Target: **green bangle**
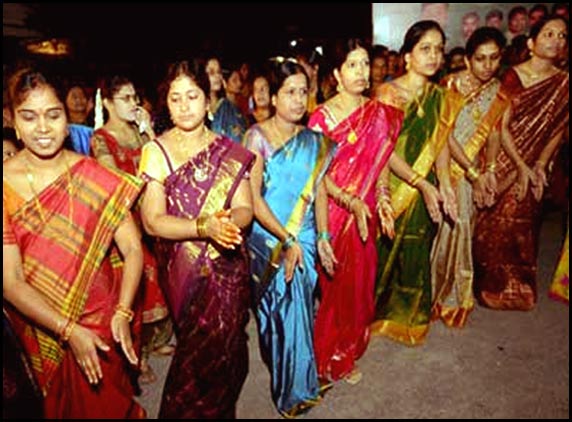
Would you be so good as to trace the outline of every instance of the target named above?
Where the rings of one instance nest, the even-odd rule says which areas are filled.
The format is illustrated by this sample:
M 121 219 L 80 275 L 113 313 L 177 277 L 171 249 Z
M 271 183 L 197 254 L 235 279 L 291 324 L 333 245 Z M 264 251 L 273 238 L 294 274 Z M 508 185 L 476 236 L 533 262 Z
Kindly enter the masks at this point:
M 330 241 L 331 241 L 332 237 L 330 233 L 328 231 L 324 231 L 317 234 L 317 241 L 323 240 Z
M 283 244 L 282 248 L 283 250 L 287 250 L 293 246 L 296 241 L 296 237 L 293 235 L 289 233 L 288 234 L 288 235 L 284 241 Z

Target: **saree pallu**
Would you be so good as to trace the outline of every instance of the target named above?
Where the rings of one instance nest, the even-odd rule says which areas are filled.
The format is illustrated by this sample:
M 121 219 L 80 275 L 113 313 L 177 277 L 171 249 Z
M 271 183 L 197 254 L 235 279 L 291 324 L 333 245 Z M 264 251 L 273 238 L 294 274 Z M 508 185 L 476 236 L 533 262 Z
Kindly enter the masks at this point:
M 170 419 L 211 418 L 223 419 L 235 417 L 235 406 L 248 371 L 248 357 L 246 327 L 250 301 L 248 260 L 244 245 L 232 251 L 224 249 L 210 241 L 200 240 L 160 241 L 159 244 L 167 261 L 164 291 L 175 324 L 177 345 L 167 377 L 161 403 L 160 418 Z M 205 149 L 175 170 L 166 151 L 159 142 L 149 143 L 149 147 L 156 145 L 162 150 L 169 169 L 163 183 L 167 200 L 167 213 L 177 217 L 194 219 L 203 214 L 211 214 L 229 207 L 240 182 L 248 176 L 254 157 L 251 153 L 227 138 L 218 137 Z M 148 181 L 150 167 L 162 164 L 145 159 L 145 146 L 140 171 Z M 194 177 L 196 167 L 208 168 L 208 177 L 203 181 L 197 181 Z
M 377 260 L 375 236 L 380 225 L 376 210 L 375 183 L 394 149 L 396 139 L 401 127 L 403 114 L 399 109 L 369 99 L 342 122 L 337 122 L 325 104 L 319 107 L 310 118 L 309 126 L 323 132 L 337 143 L 337 152 L 327 174 L 341 188 L 353 195 L 361 198 L 369 208 L 372 216 L 368 221 L 369 236 L 366 241 L 362 242 L 352 214 L 329 198 L 329 225 L 334 253 L 339 260 L 334 276 L 330 277 L 320 270 L 318 279 L 321 296 L 315 324 L 314 343 L 319 377 L 326 379 L 337 380 L 351 373 L 357 360 L 363 355 L 369 340 L 369 326 L 374 314 L 373 290 Z
M 90 158 L 84 158 L 70 168 L 69 175 L 63 174 L 35 198 L 25 201 L 4 181 L 4 243 L 16 243 L 21 250 L 26 281 L 44 295 L 47 302 L 62 315 L 95 332 L 112 350 L 99 354 L 104 378 L 96 387 L 90 385 L 75 360 L 73 353 L 61 347 L 53 333 L 33 325 L 12 308 L 11 315 L 15 327 L 30 358 L 35 375 L 45 397 L 44 406 L 45 418 L 121 418 L 144 417 L 145 413 L 133 400 L 133 391 L 128 370 L 129 365 L 120 348 L 113 340 L 110 325 L 120 291 L 121 273 L 113 268 L 110 250 L 115 232 L 129 212 L 143 183 L 132 176 L 105 168 Z
M 214 111 L 210 129 L 218 134 L 229 138 L 240 144 L 248 126 L 246 119 L 238 107 L 226 98 L 220 99 L 215 111 Z
M 372 334 L 383 335 L 410 346 L 421 344 L 424 340 L 429 328 L 431 308 L 431 278 L 430 255 L 432 243 L 436 230 L 436 225 L 431 221 L 422 197 L 416 189 L 392 175 L 391 180 L 392 203 L 395 213 L 395 239 L 380 237 L 378 241 L 379 262 L 377 270 L 376 302 L 376 321 L 371 325 Z M 463 103 L 462 97 L 451 92 L 446 95 L 444 88 L 428 83 L 419 104 L 415 100 L 407 107 L 402 130 L 398 138 L 395 152 L 409 164 L 412 168 L 433 184 L 435 180 L 432 165 L 446 142 L 457 115 Z
M 455 223 L 445 218 L 439 224 L 431 253 L 432 305 L 432 319 L 440 319 L 449 327 L 463 327 L 474 307 L 473 282 L 472 237 L 476 212 L 473 200 L 472 184 L 463 177 L 464 172 L 458 164 L 453 162 L 451 168 L 451 180 L 456 193 L 458 209 L 458 219 Z M 493 79 L 467 98 L 466 103 L 458 115 L 453 131 L 453 135 L 475 166 L 479 164 L 479 152 L 485 144 L 489 134 L 501 117 L 508 104 L 507 97 L 499 91 L 500 81 Z
M 272 396 L 277 409 L 283 414 L 292 414 L 297 406 L 312 406 L 319 398 L 319 386 L 313 345 L 314 291 L 318 276 L 316 269 L 316 231 L 314 203 L 318 186 L 333 156 L 334 146 L 328 139 L 306 128 L 270 154 L 266 154 L 269 143 L 258 126 L 253 126 L 245 136 L 246 146 L 261 153 L 264 158 L 263 197 L 274 214 L 287 231 L 295 235 L 302 249 L 304 266 L 303 270 L 296 268 L 292 280 L 286 284 L 284 266 L 280 265 L 282 244 L 276 237 L 261 226 L 258 222 L 254 223 L 248 242 L 251 260 L 251 272 L 255 290 L 260 290 L 260 299 L 255 303 L 262 355 L 272 374 Z M 259 146 L 263 141 L 267 147 Z
M 168 309 L 159 284 L 158 275 L 157 260 L 152 252 L 153 248 L 152 241 L 149 237 L 143 234 L 143 256 L 144 264 L 142 281 L 140 285 L 136 306 L 142 314 L 142 323 L 149 323 L 155 322 L 168 317 Z M 148 141 L 148 137 L 139 135 L 138 129 L 134 127 L 134 134 L 138 142 L 133 144 L 133 148 L 120 145 L 116 138 L 103 128 L 97 129 L 94 133 L 91 143 L 92 156 L 96 154 L 100 144 L 112 154 L 116 167 L 129 174 L 135 175 L 137 172 L 141 156 L 142 145 Z M 136 220 L 141 228 L 139 213 L 135 213 Z
M 569 222 L 568 224 L 568 229 L 566 232 L 566 236 L 553 278 L 549 291 L 549 297 L 555 300 L 561 301 L 569 305 Z
M 528 310 L 533 308 L 537 299 L 537 290 L 536 281 L 538 244 L 542 202 L 535 200 L 530 189 L 522 201 L 517 201 L 517 170 L 505 152 L 501 151 L 497 159 L 497 179 L 499 183 L 499 198 L 493 207 L 478 212 L 473 246 L 475 267 L 475 296 L 481 305 L 495 309 Z M 514 69 L 508 69 L 503 82 L 503 88 L 512 93 L 512 111 L 509 124 L 509 130 L 512 135 L 518 152 L 529 167 L 533 168 L 535 162 L 548 141 L 567 126 L 569 118 L 569 75 L 565 72 L 560 72 L 527 88 L 523 87 Z

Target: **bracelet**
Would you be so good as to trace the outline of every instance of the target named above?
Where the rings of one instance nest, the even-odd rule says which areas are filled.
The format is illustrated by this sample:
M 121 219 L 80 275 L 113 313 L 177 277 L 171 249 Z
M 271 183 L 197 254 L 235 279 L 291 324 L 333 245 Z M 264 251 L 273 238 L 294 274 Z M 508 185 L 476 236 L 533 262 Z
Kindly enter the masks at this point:
M 317 236 L 317 241 L 323 240 L 330 241 L 331 241 L 332 237 L 330 233 L 327 231 L 321 231 L 323 232 L 319 232 Z
M 293 246 L 296 241 L 296 237 L 290 233 L 289 232 L 286 238 L 283 243 L 282 249 L 286 251 L 287 250 Z
M 134 315 L 134 311 L 121 304 L 118 304 L 115 308 L 115 314 L 113 315 L 118 315 L 124 318 L 129 322 L 133 321 Z
M 391 193 L 389 187 L 386 185 L 381 185 L 377 187 L 378 196 L 381 198 L 389 198 L 391 197 Z
M 474 168 L 476 167 L 471 167 L 467 169 L 466 174 L 467 179 L 472 183 L 473 183 L 478 179 L 480 175 L 479 171 Z
M 196 222 L 197 234 L 199 238 L 206 238 L 208 237 L 207 232 L 207 228 L 208 216 L 199 216 L 196 220 Z
M 72 319 L 68 319 L 64 327 L 59 340 L 59 343 L 62 344 L 69 341 L 72 331 L 76 324 Z
M 415 172 L 414 171 L 414 175 L 411 178 L 408 183 L 413 187 L 416 187 L 423 177 L 419 173 Z
M 494 173 L 496 169 L 496 162 L 491 162 L 486 165 L 486 171 L 489 172 Z

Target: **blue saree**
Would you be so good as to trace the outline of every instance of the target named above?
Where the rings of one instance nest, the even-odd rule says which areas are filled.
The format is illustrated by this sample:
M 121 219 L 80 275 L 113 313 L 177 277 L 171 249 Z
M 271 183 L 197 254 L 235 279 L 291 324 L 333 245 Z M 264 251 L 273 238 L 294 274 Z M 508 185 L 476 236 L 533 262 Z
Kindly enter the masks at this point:
M 239 108 L 226 98 L 222 98 L 218 103 L 215 110 L 211 124 L 211 130 L 219 134 L 230 138 L 235 142 L 240 143 L 248 126 L 246 119 L 241 112 Z
M 248 243 L 251 260 L 251 271 L 256 299 L 256 311 L 259 328 L 261 353 L 271 372 L 272 396 L 278 410 L 284 415 L 314 404 L 319 397 L 319 385 L 313 346 L 313 322 L 314 316 L 313 293 L 317 282 L 316 259 L 316 230 L 314 204 L 317 188 L 333 157 L 334 143 L 317 133 L 306 128 L 275 151 L 267 140 L 261 128 L 257 124 L 246 133 L 245 142 L 247 147 L 260 153 L 264 159 L 262 196 L 279 221 L 288 231 L 296 236 L 303 251 L 304 270 L 297 268 L 290 283 L 285 282 L 284 266 L 279 264 L 282 245 L 278 239 L 255 221 Z

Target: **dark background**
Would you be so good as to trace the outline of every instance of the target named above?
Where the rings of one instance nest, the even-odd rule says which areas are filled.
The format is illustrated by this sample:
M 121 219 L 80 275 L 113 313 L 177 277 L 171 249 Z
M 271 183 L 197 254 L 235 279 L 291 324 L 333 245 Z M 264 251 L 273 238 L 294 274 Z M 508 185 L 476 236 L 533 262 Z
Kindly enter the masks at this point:
M 62 37 L 71 39 L 75 58 L 102 61 L 108 63 L 121 61 L 142 62 L 159 59 L 170 60 L 179 56 L 200 54 L 205 51 L 218 53 L 231 60 L 260 59 L 284 49 L 292 38 L 302 38 L 320 41 L 338 37 L 354 36 L 371 37 L 371 3 L 340 3 L 336 4 L 302 3 L 244 3 L 239 5 L 224 3 L 83 3 L 79 4 L 61 3 L 34 5 L 28 20 L 28 25 L 49 37 Z
M 371 3 L 248 3 L 236 4 L 212 3 L 73 3 L 26 4 L 31 10 L 25 21 L 25 27 L 38 32 L 45 38 L 65 38 L 71 41 L 72 53 L 69 57 L 31 56 L 23 48 L 28 40 L 3 36 L 3 61 L 5 69 L 23 59 L 48 62 L 66 73 L 92 79 L 98 75 L 117 72 L 127 73 L 147 85 L 154 84 L 161 78 L 166 65 L 170 61 L 214 54 L 222 57 L 223 63 L 248 61 L 254 63 L 261 62 L 276 54 L 287 54 L 289 41 L 300 38 L 313 45 L 322 45 L 335 38 L 355 36 L 371 39 L 372 30 Z

